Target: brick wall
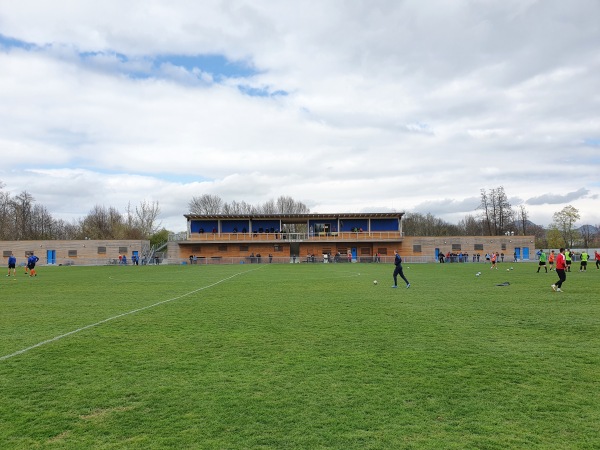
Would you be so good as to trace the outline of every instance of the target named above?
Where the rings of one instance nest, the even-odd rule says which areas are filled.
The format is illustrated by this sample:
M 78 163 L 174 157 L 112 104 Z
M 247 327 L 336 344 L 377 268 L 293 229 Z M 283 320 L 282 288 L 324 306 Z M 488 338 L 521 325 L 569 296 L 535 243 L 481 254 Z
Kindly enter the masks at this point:
M 137 251 L 141 258 L 144 248 L 149 248 L 149 241 L 143 240 L 73 240 L 69 241 L 55 240 L 40 240 L 38 241 L 0 241 L 0 254 L 6 264 L 11 250 L 17 259 L 17 265 L 25 264 L 29 252 L 34 252 L 40 259 L 38 264 L 43 265 L 48 264 L 48 252 L 54 252 L 55 265 L 99 265 L 108 264 L 118 259 L 119 254 L 126 255 L 129 264 L 133 253 Z

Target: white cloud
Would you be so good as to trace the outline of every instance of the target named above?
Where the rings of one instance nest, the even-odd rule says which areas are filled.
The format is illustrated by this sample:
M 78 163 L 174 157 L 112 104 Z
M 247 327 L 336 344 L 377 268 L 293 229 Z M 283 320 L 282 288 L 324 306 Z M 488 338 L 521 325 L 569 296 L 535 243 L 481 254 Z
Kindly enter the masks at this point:
M 582 220 L 600 224 L 597 205 L 599 160 L 596 146 L 585 144 L 600 140 L 600 119 L 596 95 L 600 62 L 598 54 L 600 4 L 593 0 L 568 2 L 498 1 L 478 3 L 463 1 L 349 3 L 345 2 L 187 1 L 74 2 L 47 4 L 27 0 L 3 3 L 0 21 L 3 36 L 35 45 L 31 48 L 0 46 L 0 140 L 3 161 L 0 178 L 11 192 L 26 190 L 57 216 L 83 217 L 97 202 L 120 208 L 146 200 L 160 201 L 164 224 L 175 230 L 185 227 L 183 215 L 192 196 L 210 192 L 226 199 L 258 203 L 286 194 L 306 203 L 315 212 L 386 210 L 429 212 L 447 217 L 465 216 L 481 189 L 503 186 L 508 195 L 525 199 L 534 222 L 549 223 L 552 213 L 569 203 L 581 209 Z M 246 62 L 255 72 L 222 79 L 211 67 L 188 68 L 168 60 L 169 55 L 222 55 L 226 60 Z M 288 95 L 249 96 L 238 85 L 268 93 L 284 92 Z

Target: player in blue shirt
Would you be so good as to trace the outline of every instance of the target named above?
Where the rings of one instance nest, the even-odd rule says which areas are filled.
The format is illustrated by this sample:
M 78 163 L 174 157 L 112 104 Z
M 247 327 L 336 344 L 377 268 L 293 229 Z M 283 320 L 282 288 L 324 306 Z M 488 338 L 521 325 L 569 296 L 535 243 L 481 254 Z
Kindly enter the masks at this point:
M 13 272 L 13 276 L 16 276 L 16 257 L 11 253 L 8 259 L 8 272 L 7 277 L 10 277 L 11 272 L 11 268 Z
M 35 266 L 39 259 L 36 255 L 32 254 L 31 254 L 28 259 L 27 263 L 27 267 L 29 271 L 29 275 L 30 277 L 37 276 L 37 274 L 35 270 Z

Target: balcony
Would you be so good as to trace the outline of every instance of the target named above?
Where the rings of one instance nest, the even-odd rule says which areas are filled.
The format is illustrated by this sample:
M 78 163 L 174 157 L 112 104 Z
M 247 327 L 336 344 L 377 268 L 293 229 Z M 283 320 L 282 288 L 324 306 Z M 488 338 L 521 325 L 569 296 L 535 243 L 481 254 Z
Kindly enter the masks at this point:
M 372 241 L 397 241 L 402 240 L 402 233 L 398 231 L 365 231 L 361 232 L 301 233 L 193 233 L 189 234 L 181 233 L 169 237 L 170 241 L 217 242 L 311 242 L 327 241 L 325 242 L 363 241 L 367 242 Z

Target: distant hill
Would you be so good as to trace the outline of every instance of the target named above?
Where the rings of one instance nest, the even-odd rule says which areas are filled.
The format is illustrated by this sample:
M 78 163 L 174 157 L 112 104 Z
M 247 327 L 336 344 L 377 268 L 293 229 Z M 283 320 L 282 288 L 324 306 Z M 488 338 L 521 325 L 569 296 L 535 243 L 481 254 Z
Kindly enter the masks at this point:
M 591 235 L 594 235 L 600 232 L 600 228 L 597 227 L 593 225 L 583 225 L 575 229 L 579 232 L 582 233 L 587 233 Z M 527 219 L 526 224 L 527 228 L 529 229 L 532 227 L 537 227 L 538 225 L 528 220 Z M 522 228 L 521 227 L 521 223 L 519 222 L 514 222 L 514 226 L 518 229 Z M 543 226 L 541 227 L 546 229 L 549 227 L 545 227 Z
M 591 225 L 583 225 L 576 229 L 578 232 L 582 233 L 592 234 L 591 235 L 597 234 L 600 229 L 598 227 Z

